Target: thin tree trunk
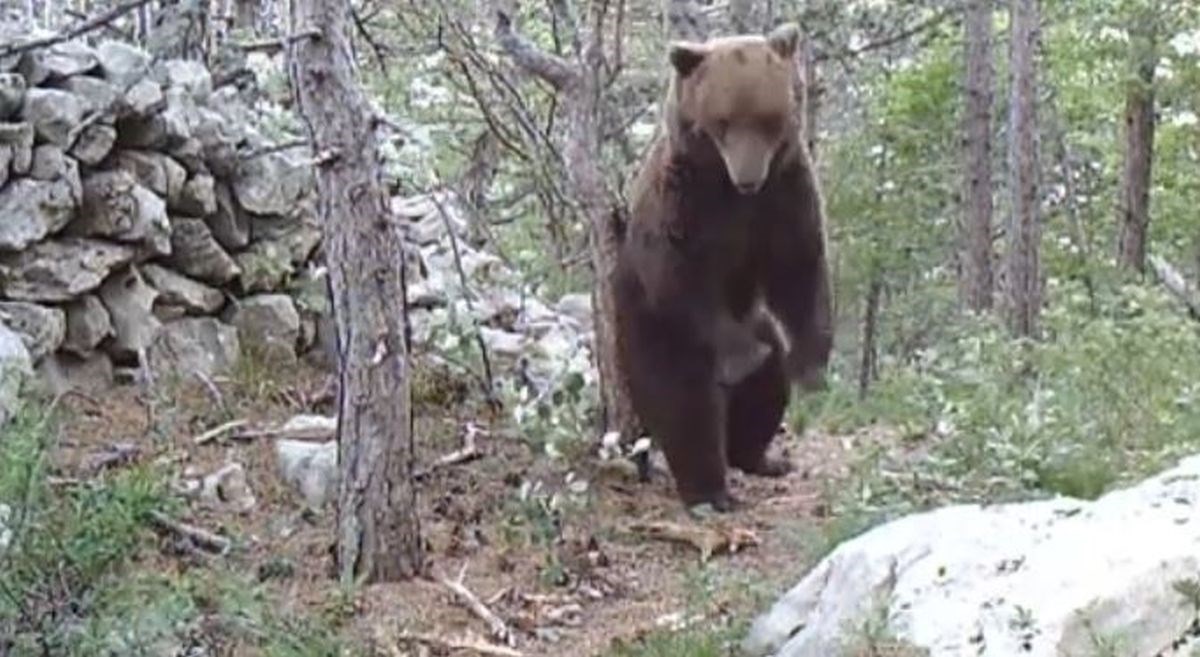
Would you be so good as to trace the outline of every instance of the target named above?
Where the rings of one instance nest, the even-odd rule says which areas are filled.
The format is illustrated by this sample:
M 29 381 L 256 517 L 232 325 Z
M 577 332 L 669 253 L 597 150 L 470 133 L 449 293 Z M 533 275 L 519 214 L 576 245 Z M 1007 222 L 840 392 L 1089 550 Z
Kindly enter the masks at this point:
M 382 181 L 374 115 L 358 81 L 349 41 L 350 0 L 297 0 L 291 22 L 297 29 L 322 29 L 321 37 L 297 40 L 291 48 L 291 76 L 298 106 L 319 163 L 316 181 L 320 214 L 325 232 L 325 253 L 329 270 L 339 357 L 339 460 L 341 472 L 337 520 L 337 566 L 341 580 L 390 581 L 414 576 L 423 570 L 423 558 L 414 474 L 415 460 L 412 426 L 403 247 L 400 232 L 390 213 L 387 195 Z
M 1038 0 L 1011 0 L 1011 90 L 1009 164 L 1010 190 L 1012 198 L 1005 271 L 1005 279 L 1008 325 L 1015 335 L 1032 337 L 1037 335 L 1041 300 L 1040 249 L 1040 218 L 1039 214 L 1036 78 L 1036 60 L 1039 15 Z
M 681 40 L 701 42 L 708 38 L 710 31 L 707 19 L 695 0 L 666 0 L 665 13 L 666 24 L 665 29 L 669 40 Z
M 990 0 L 969 0 L 964 22 L 966 55 L 966 167 L 964 215 L 960 233 L 962 247 L 960 253 L 960 298 L 967 308 L 978 312 L 991 308 L 993 291 L 992 254 L 992 227 L 993 203 L 992 190 L 991 117 L 993 93 L 992 38 L 992 4 Z
M 883 279 L 882 272 L 876 271 L 872 273 L 866 299 L 862 329 L 860 363 L 858 390 L 860 399 L 866 397 L 871 384 L 878 377 L 877 350 L 878 316 L 883 288 Z
M 1135 69 L 1135 74 L 1128 84 L 1124 116 L 1125 122 L 1125 151 L 1119 210 L 1120 226 L 1117 259 L 1120 266 L 1143 273 L 1146 265 L 1146 248 L 1147 232 L 1150 220 L 1150 190 L 1156 121 L 1154 78 L 1157 61 L 1155 43 L 1155 23 L 1158 17 L 1150 13 L 1142 13 L 1131 39 Z

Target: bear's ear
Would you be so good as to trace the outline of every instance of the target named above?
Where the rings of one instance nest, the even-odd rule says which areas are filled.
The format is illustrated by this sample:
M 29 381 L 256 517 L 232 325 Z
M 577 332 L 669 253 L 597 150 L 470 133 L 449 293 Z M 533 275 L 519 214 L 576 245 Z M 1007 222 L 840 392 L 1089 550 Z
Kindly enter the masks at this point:
M 689 42 L 678 42 L 671 44 L 669 50 L 669 60 L 681 78 L 686 78 L 702 63 L 707 54 L 706 48 L 700 44 Z
M 786 60 L 791 58 L 795 52 L 797 48 L 799 40 L 799 28 L 797 24 L 793 23 L 786 23 L 777 27 L 767 35 L 767 40 L 770 46 L 778 55 Z

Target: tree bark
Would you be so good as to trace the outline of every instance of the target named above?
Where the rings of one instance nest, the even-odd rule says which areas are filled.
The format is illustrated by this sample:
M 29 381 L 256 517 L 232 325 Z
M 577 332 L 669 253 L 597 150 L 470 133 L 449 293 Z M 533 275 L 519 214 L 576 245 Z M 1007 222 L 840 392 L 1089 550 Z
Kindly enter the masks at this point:
M 1038 0 L 1011 0 L 1011 92 L 1009 135 L 1009 168 L 1011 207 L 1005 270 L 1007 317 L 1010 330 L 1017 336 L 1033 337 L 1037 335 L 1041 301 L 1040 244 L 1041 236 L 1038 183 L 1039 167 L 1037 130 L 1036 59 L 1039 15 Z
M 1125 112 L 1125 150 L 1119 209 L 1119 235 L 1117 259 L 1120 266 L 1139 272 L 1145 272 L 1147 232 L 1150 220 L 1150 191 L 1156 122 L 1154 76 L 1157 62 L 1155 24 L 1157 16 L 1145 11 L 1139 18 L 1131 36 L 1135 71 L 1127 86 Z
M 992 306 L 993 286 L 992 259 L 992 220 L 993 216 L 991 130 L 994 73 L 992 63 L 992 4 L 990 0 L 969 0 L 964 21 L 966 57 L 966 110 L 965 115 L 966 155 L 963 223 L 960 228 L 960 298 L 966 307 L 976 312 L 986 310 Z
M 414 576 L 422 571 L 423 559 L 414 475 L 415 465 L 411 407 L 405 272 L 401 234 L 390 213 L 375 134 L 376 120 L 358 81 L 349 40 L 350 0 L 299 0 L 293 4 L 292 24 L 297 30 L 320 29 L 320 37 L 296 40 L 291 47 L 290 73 L 297 104 L 318 160 L 317 185 L 339 353 L 339 460 L 341 472 L 337 518 L 337 566 L 341 580 L 391 581 Z
M 665 7 L 666 32 L 668 39 L 673 41 L 678 40 L 702 42 L 708 38 L 710 31 L 710 27 L 706 18 L 695 0 L 666 0 Z

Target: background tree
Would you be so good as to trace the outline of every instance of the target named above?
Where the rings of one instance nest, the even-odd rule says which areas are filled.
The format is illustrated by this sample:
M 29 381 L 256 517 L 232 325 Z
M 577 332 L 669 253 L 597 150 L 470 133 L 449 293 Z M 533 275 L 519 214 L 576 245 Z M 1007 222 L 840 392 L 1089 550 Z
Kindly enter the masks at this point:
M 1011 0 L 1011 74 L 1009 136 L 1009 182 L 1011 201 L 1011 213 L 1008 228 L 1008 249 L 1006 256 L 1005 278 L 1008 324 L 1015 335 L 1036 336 L 1042 299 L 1040 259 L 1041 241 L 1038 144 L 1036 59 L 1039 24 L 1038 0 Z
M 381 164 L 376 134 L 379 122 L 359 83 L 349 39 L 351 14 L 348 0 L 295 0 L 291 24 L 298 29 L 319 28 L 319 37 L 297 40 L 292 47 L 290 68 L 293 88 L 318 164 L 317 185 L 338 346 L 338 433 L 340 470 L 337 528 L 337 565 L 342 580 L 384 581 L 410 577 L 422 571 L 423 557 L 415 481 L 405 296 L 405 260 L 399 227 L 391 218 L 388 195 L 381 178 Z
M 992 304 L 993 285 L 992 262 L 993 258 L 992 239 L 993 191 L 991 137 L 992 133 L 993 73 L 993 5 L 991 0 L 968 0 L 963 21 L 966 67 L 964 90 L 965 98 L 965 179 L 963 213 L 960 235 L 962 242 L 960 257 L 960 296 L 965 306 L 975 311 L 987 310 Z
M 1124 162 L 1122 174 L 1119 209 L 1119 230 L 1117 260 L 1123 267 L 1139 272 L 1145 270 L 1147 233 L 1150 221 L 1150 201 L 1156 119 L 1155 112 L 1155 72 L 1158 62 L 1158 25 L 1162 18 L 1158 2 L 1151 2 L 1137 11 L 1130 32 L 1130 59 L 1131 69 L 1127 85 L 1124 114 Z

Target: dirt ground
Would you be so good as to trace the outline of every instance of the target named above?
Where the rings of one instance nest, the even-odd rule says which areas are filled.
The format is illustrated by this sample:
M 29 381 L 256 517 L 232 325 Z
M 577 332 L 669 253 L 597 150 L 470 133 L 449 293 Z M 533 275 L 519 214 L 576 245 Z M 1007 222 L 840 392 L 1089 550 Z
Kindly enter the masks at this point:
M 303 367 L 283 388 L 265 376 L 179 390 L 174 396 L 149 405 L 133 386 L 118 387 L 99 398 L 69 397 L 62 402 L 69 412 L 57 458 L 62 476 L 76 475 L 99 455 L 127 451 L 136 460 L 159 461 L 181 478 L 202 476 L 232 461 L 244 465 L 256 503 L 248 512 L 211 508 L 193 499 L 182 517 L 190 523 L 231 537 L 236 548 L 224 558 L 265 580 L 285 608 L 328 614 L 332 605 L 341 604 L 340 619 L 358 636 L 370 638 L 385 655 L 465 655 L 478 653 L 432 648 L 411 638 L 418 635 L 444 641 L 501 643 L 442 580 L 458 580 L 510 628 L 512 648 L 524 655 L 598 656 L 658 629 L 749 617 L 772 597 L 794 583 L 811 563 L 811 549 L 828 514 L 827 483 L 843 478 L 849 442 L 835 436 L 782 434 L 777 442 L 798 467 L 792 475 L 776 481 L 734 474 L 733 491 L 746 505 L 735 514 L 699 521 L 686 519 L 663 470 L 648 485 L 637 482 L 629 463 L 603 464 L 590 454 L 569 459 L 539 457 L 510 429 L 481 424 L 478 459 L 432 471 L 421 483 L 422 528 L 428 544 L 428 576 L 411 582 L 368 586 L 342 597 L 332 579 L 333 510 L 309 513 L 278 478 L 271 439 L 219 440 L 197 446 L 193 437 L 232 418 L 260 424 L 282 421 L 300 412 L 331 412 L 326 376 Z M 440 414 L 418 411 L 423 464 L 458 448 L 468 422 L 478 422 L 478 410 L 463 405 Z M 733 555 L 719 549 L 702 566 L 701 552 L 692 545 L 649 535 L 646 528 L 683 527 L 705 538 L 731 537 L 744 544 Z M 166 551 L 146 567 L 171 568 L 180 557 Z

